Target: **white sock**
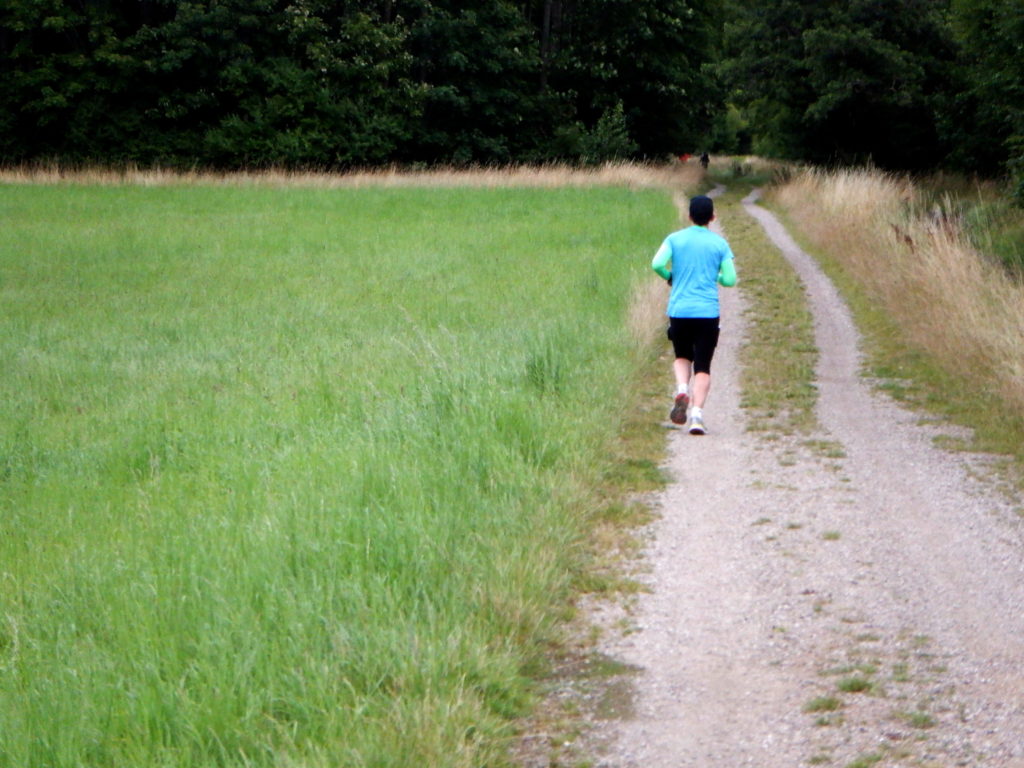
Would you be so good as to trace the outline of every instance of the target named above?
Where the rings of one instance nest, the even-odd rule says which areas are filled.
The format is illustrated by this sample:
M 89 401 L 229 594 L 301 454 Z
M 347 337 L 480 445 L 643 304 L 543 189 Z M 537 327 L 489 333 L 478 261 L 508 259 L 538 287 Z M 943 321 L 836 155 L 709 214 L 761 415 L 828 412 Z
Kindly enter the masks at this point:
M 701 408 L 696 406 L 692 406 L 690 410 L 691 417 L 702 418 L 703 413 Z
M 677 390 L 676 394 L 688 394 L 688 388 L 687 384 L 677 385 Z

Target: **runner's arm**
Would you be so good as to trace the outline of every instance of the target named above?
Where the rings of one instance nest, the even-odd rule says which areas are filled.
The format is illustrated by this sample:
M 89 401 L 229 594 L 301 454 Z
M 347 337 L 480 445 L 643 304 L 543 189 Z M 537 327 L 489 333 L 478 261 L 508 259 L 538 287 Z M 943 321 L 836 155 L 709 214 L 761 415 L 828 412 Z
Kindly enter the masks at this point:
M 718 278 L 718 283 L 724 287 L 731 287 L 735 285 L 737 281 L 737 276 L 734 264 L 734 261 L 732 257 L 726 259 L 721 263 Z
M 652 268 L 658 275 L 667 280 L 671 278 L 671 272 L 668 266 L 671 260 L 671 249 L 666 242 L 661 245 L 652 262 Z

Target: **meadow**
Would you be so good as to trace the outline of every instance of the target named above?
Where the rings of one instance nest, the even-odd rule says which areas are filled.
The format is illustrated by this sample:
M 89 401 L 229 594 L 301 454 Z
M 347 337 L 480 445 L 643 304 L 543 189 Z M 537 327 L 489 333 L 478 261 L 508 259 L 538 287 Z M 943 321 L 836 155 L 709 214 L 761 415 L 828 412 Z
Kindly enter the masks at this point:
M 587 569 L 586 528 L 640 361 L 651 354 L 629 329 L 630 297 L 648 275 L 649 256 L 679 218 L 666 192 L 635 188 L 304 187 L 55 183 L 0 186 L 0 627 L 0 766 L 11 768 L 82 766 L 470 766 L 503 764 L 516 719 L 529 708 L 534 675 L 568 610 L 572 584 Z

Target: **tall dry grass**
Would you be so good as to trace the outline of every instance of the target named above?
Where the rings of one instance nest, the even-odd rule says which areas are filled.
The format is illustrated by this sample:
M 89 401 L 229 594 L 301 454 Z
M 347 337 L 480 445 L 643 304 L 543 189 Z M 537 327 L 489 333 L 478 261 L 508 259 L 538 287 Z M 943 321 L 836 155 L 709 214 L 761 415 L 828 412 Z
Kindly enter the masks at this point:
M 995 392 L 1019 416 L 1024 415 L 1024 285 L 971 245 L 955 219 L 945 218 L 924 205 L 911 181 L 872 170 L 825 171 L 810 168 L 775 190 L 774 196 L 817 247 L 837 259 L 900 326 L 907 340 L 930 355 L 951 377 L 974 377 L 977 391 Z
M 635 345 L 639 349 L 649 348 L 659 340 L 667 322 L 665 314 L 665 308 L 669 292 L 668 283 L 648 279 L 634 282 L 627 308 L 626 326 Z
M 583 168 L 561 164 L 482 167 L 470 169 L 446 168 L 415 170 L 394 166 L 384 168 L 346 172 L 292 171 L 276 169 L 230 172 L 128 167 L 114 168 L 70 166 L 57 163 L 11 166 L 0 168 L 0 184 L 72 184 L 161 186 L 200 184 L 207 185 L 331 188 L 390 187 L 513 187 L 624 186 L 632 188 L 695 188 L 704 174 L 698 164 L 643 164 L 623 162 Z

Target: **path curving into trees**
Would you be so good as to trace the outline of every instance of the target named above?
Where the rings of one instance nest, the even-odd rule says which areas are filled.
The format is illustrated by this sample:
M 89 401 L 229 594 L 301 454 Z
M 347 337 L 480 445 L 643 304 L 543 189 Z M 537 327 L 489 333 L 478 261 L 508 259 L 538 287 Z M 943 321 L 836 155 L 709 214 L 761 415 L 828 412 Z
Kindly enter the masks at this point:
M 860 373 L 859 338 L 849 312 L 832 284 L 771 213 L 757 205 L 755 193 L 743 202 L 802 278 L 815 320 L 819 434 L 768 442 L 747 431 L 746 414 L 741 410 L 737 359 L 744 332 L 744 291 L 723 291 L 723 331 L 707 413 L 711 436 L 700 440 L 677 430 L 670 435 L 670 485 L 660 498 L 660 517 L 651 527 L 647 553 L 650 592 L 641 596 L 628 617 L 634 630 L 608 638 L 601 650 L 635 670 L 633 710 L 613 723 L 616 738 L 597 762 L 602 766 L 658 768 L 826 765 L 959 765 L 1012 768 L 1024 765 L 1024 531 L 1011 499 L 994 487 L 984 457 L 942 450 L 933 440 L 951 428 L 925 424 L 872 387 Z

